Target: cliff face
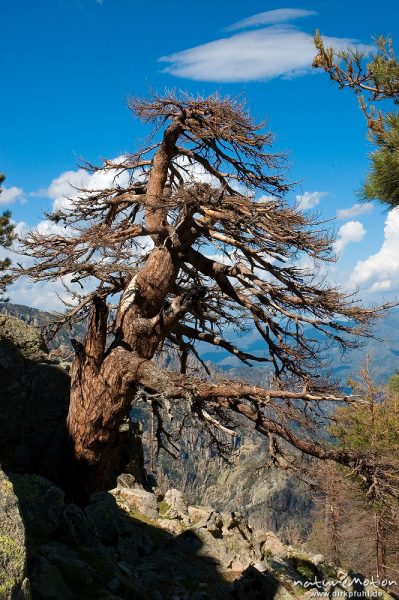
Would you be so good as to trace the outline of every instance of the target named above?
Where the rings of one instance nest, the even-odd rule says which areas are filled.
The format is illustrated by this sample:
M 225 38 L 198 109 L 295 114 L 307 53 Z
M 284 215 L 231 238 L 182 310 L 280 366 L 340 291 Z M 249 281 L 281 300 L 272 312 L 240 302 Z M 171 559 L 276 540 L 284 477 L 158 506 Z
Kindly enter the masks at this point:
M 56 478 L 66 439 L 66 430 L 65 423 L 69 402 L 70 379 L 66 372 L 49 362 L 48 351 L 38 330 L 14 317 L 0 314 L 0 460 L 3 468 L 18 472 L 36 472 L 51 478 Z
M 191 503 L 209 504 L 221 511 L 239 511 L 243 513 L 253 528 L 266 528 L 277 533 L 287 543 L 297 543 L 305 539 L 310 530 L 312 501 L 309 487 L 288 473 L 270 466 L 267 445 L 260 437 L 250 432 L 245 433 L 227 462 L 200 443 L 195 432 L 188 430 L 182 436 L 180 443 L 182 449 L 180 459 L 175 460 L 163 452 L 155 461 L 155 478 L 162 491 L 171 486 L 180 489 Z M 145 445 L 148 450 L 149 440 L 145 436 Z
M 195 479 L 186 483 L 183 487 L 190 500 L 208 503 L 220 510 L 243 510 L 252 528 L 264 528 L 277 532 L 286 543 L 297 543 L 305 538 L 310 529 L 310 511 L 312 503 L 308 487 L 283 471 L 267 466 L 268 452 L 264 444 L 249 441 L 243 442 L 231 464 L 226 464 L 219 458 L 215 457 L 207 461 L 199 460 L 199 466 Z
M 220 457 L 209 445 L 209 439 L 202 434 L 198 423 L 190 419 L 182 419 L 181 409 L 171 406 L 165 418 L 165 426 L 173 434 L 180 449 L 177 461 L 163 451 L 158 454 L 151 438 L 151 421 L 148 409 L 142 405 L 132 410 L 132 418 L 144 423 L 143 441 L 146 459 L 146 468 L 155 479 L 160 489 L 164 491 L 171 487 L 180 489 L 191 503 L 209 504 L 222 511 L 241 511 L 255 528 L 267 528 L 277 533 L 287 543 L 298 543 L 306 538 L 311 528 L 311 511 L 313 504 L 309 487 L 290 473 L 270 466 L 270 458 L 267 441 L 244 421 L 239 422 L 238 434 L 227 460 Z M 230 369 L 229 377 L 248 381 L 255 385 L 268 385 L 263 369 Z M 180 363 L 172 354 L 164 353 L 157 358 L 163 368 L 178 370 Z M 208 361 L 207 366 L 212 378 L 225 378 L 225 373 L 217 366 Z M 231 439 L 226 436 L 225 442 L 231 445 Z M 201 371 L 201 376 L 206 377 L 205 371 Z M 198 366 L 188 363 L 191 368 Z

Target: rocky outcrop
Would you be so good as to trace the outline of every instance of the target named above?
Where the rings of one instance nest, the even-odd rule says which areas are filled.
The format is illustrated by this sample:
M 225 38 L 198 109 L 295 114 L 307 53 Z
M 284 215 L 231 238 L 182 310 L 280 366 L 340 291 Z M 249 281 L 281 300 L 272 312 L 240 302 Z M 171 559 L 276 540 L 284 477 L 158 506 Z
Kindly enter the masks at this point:
M 36 472 L 51 478 L 57 478 L 57 470 L 66 441 L 66 415 L 68 410 L 70 381 L 66 371 L 50 363 L 47 350 L 39 330 L 13 317 L 0 314 L 0 449 L 0 461 L 4 469 L 16 472 Z
M 18 501 L 14 491 L 13 484 L 0 469 L 0 598 L 3 600 L 28 600 L 29 596 L 29 583 L 26 577 L 26 564 L 25 531 L 20 513 Z
M 20 349 L 25 358 L 38 362 L 46 362 L 48 353 L 48 349 L 38 329 L 28 325 L 19 319 L 2 314 L 0 314 L 0 335 L 3 342 L 7 340 Z M 3 355 L 3 360 L 6 358 Z
M 0 302 L 0 314 L 15 318 L 34 328 L 46 331 L 50 331 L 54 322 L 54 314 L 46 312 L 27 306 L 9 303 Z M 84 335 L 85 331 L 85 327 L 84 323 L 74 323 L 70 326 L 58 330 L 55 336 L 51 337 L 48 343 L 50 351 L 57 351 L 58 356 L 65 357 L 73 357 L 73 349 L 71 343 L 70 338 L 81 339 Z
M 85 509 L 66 503 L 61 490 L 43 478 L 33 475 L 12 476 L 15 493 L 18 497 L 26 532 L 27 568 L 32 600 L 236 600 L 259 599 L 290 600 L 296 598 L 308 599 L 315 590 L 315 581 L 326 581 L 320 591 L 331 591 L 338 587 L 350 590 L 352 585 L 347 572 L 337 570 L 321 556 L 313 556 L 283 544 L 272 532 L 252 530 L 241 514 L 216 512 L 212 507 L 189 506 L 178 490 L 169 490 L 162 498 L 144 491 L 142 487 L 128 488 L 121 484 L 109 493 L 94 494 Z M 6 547 L 19 548 L 12 555 L 13 571 L 7 570 L 9 582 L 11 573 L 16 585 L 12 593 L 28 588 L 24 568 L 24 533 L 20 521 L 13 516 L 6 534 L 12 542 Z M 5 596 L 0 594 L 0 599 L 28 599 L 27 595 L 11 595 L 10 586 Z M 380 590 L 364 584 L 369 598 Z M 1 502 L 10 502 L 7 490 L 3 490 Z M 7 504 L 10 515 L 16 508 L 14 501 Z M 386 600 L 392 597 L 385 594 Z

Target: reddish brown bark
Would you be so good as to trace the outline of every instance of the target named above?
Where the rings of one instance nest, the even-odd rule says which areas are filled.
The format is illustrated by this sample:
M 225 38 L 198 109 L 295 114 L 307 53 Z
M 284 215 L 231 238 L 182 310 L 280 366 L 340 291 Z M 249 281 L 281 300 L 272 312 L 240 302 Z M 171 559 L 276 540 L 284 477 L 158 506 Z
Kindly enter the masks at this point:
M 176 280 L 179 262 L 175 247 L 159 246 L 167 235 L 165 210 L 160 206 L 167 177 L 169 164 L 180 129 L 179 123 L 174 123 L 165 130 L 163 143 L 153 158 L 153 166 L 146 191 L 149 202 L 146 213 L 146 223 L 149 229 L 156 232 L 153 236 L 156 246 L 150 253 L 143 267 L 130 281 L 122 296 L 115 321 L 115 341 L 106 353 L 106 340 L 108 311 L 104 301 L 95 296 L 84 344 L 78 347 L 71 374 L 72 380 L 70 406 L 67 423 L 73 457 L 75 483 L 73 492 L 74 496 L 83 501 L 92 493 L 106 488 L 109 478 L 109 472 L 117 447 L 119 425 L 128 414 L 138 383 L 137 373 L 141 362 L 151 359 L 169 327 L 168 320 L 160 312 L 164 301 Z
M 76 346 L 76 355 L 71 372 L 72 382 L 69 413 L 67 423 L 74 459 L 76 483 L 75 495 L 79 494 L 83 500 L 91 493 L 105 489 L 109 479 L 109 472 L 117 447 L 119 426 L 128 414 L 138 385 L 140 365 L 152 358 L 164 332 L 164 322 L 156 317 L 159 301 L 167 291 L 168 281 L 173 281 L 174 269 L 167 252 L 162 249 L 152 252 L 135 284 L 133 294 L 129 288 L 121 302 L 118 315 L 115 341 L 106 353 L 107 310 L 105 301 L 95 298 L 88 323 L 87 335 L 84 344 Z M 156 275 L 161 271 L 166 275 L 160 278 Z
M 90 316 L 85 345 L 75 344 L 76 355 L 71 372 L 72 381 L 69 412 L 67 421 L 72 457 L 72 467 L 67 473 L 69 492 L 79 501 L 85 501 L 90 493 L 105 489 L 108 483 L 109 471 L 117 444 L 118 428 L 127 412 L 134 390 L 122 369 L 123 361 L 118 364 L 118 356 L 123 349 L 114 350 L 108 357 L 104 357 L 107 321 L 107 310 L 104 302 L 96 297 Z

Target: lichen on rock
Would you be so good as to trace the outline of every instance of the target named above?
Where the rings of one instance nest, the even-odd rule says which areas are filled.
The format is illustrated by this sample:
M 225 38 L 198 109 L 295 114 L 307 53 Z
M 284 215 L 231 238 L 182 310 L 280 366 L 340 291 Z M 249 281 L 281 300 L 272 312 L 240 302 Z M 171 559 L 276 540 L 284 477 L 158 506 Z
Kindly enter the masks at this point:
M 3 471 L 0 470 L 0 600 L 7 600 L 27 599 L 26 568 L 26 559 L 25 536 L 24 526 L 22 520 L 19 510 L 19 504 L 12 484 Z

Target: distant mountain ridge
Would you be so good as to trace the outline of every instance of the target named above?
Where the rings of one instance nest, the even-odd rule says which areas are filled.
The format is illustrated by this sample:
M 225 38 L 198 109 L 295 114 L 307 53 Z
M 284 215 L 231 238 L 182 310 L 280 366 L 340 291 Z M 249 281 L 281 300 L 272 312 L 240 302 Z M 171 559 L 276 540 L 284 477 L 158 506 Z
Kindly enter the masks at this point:
M 24 305 L 15 304 L 7 302 L 8 303 L 0 303 L 0 313 L 4 313 L 20 319 L 28 324 L 45 330 L 55 320 L 55 314 L 48 312 Z M 59 350 L 66 356 L 71 354 L 72 348 L 70 338 L 82 339 L 85 331 L 84 323 L 76 323 L 71 328 L 65 326 L 55 335 L 53 339 L 48 342 L 48 347 L 50 351 Z
M 399 309 L 394 309 L 385 317 L 377 320 L 373 332 L 374 338 L 366 339 L 359 348 L 348 350 L 343 356 L 338 346 L 331 347 L 328 351 L 328 356 L 333 374 L 344 384 L 349 377 L 358 373 L 368 355 L 370 356 L 372 371 L 377 382 L 384 382 L 399 369 Z M 238 370 L 242 372 L 249 370 L 264 371 L 265 367 L 251 367 L 239 366 L 239 360 L 224 349 L 211 349 L 200 353 L 203 359 L 211 362 L 220 368 Z M 258 354 L 264 347 L 264 342 L 259 338 L 249 335 L 250 343 L 243 346 L 244 350 L 249 353 Z
M 329 350 L 332 372 L 344 382 L 352 375 L 358 373 L 367 355 L 371 358 L 372 367 L 376 380 L 380 382 L 385 381 L 399 369 L 399 309 L 394 309 L 387 316 L 377 321 L 374 331 L 375 338 L 367 340 L 361 347 L 347 352 L 343 357 L 338 347 L 333 347 Z M 247 367 L 225 350 L 202 344 L 199 349 L 202 359 L 216 366 L 218 370 L 229 371 L 229 375 L 249 380 L 255 383 L 259 383 L 265 378 L 265 368 L 257 366 Z M 54 314 L 23 305 L 8 303 L 0 303 L 0 312 L 6 313 L 19 318 L 29 324 L 39 327 L 47 327 L 54 319 Z M 85 329 L 83 323 L 78 323 L 70 329 L 64 328 L 56 335 L 54 340 L 49 344 L 51 348 L 70 347 L 70 337 L 82 338 Z M 248 335 L 249 341 L 245 346 L 245 351 L 252 353 L 258 353 L 265 344 L 260 340 Z

